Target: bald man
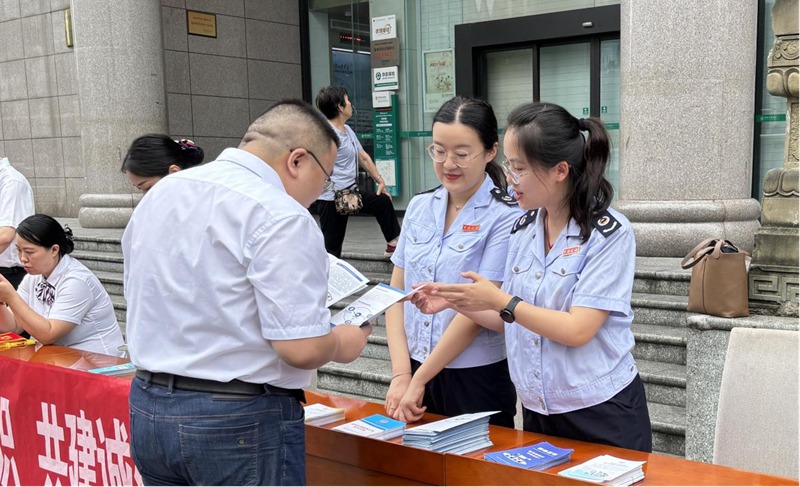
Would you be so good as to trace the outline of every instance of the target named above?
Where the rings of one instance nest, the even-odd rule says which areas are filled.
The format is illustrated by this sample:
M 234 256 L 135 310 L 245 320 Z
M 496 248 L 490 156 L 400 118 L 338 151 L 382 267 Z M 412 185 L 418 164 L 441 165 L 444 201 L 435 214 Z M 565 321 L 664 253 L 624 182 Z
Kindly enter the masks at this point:
M 302 389 L 310 384 L 313 370 L 330 361 L 349 362 L 359 357 L 371 329 L 344 325 L 332 328 L 326 302 L 328 261 L 321 233 L 307 209 L 329 183 L 339 140 L 324 117 L 303 101 L 280 101 L 250 125 L 238 148 L 228 148 L 214 162 L 167 176 L 142 199 L 126 229 L 122 243 L 125 260 L 125 293 L 128 303 L 127 334 L 130 356 L 138 371 L 130 393 L 132 456 L 146 484 L 201 485 L 305 485 L 305 451 Z
M 0 154 L 0 272 L 16 289 L 26 273 L 19 259 L 15 243 L 16 227 L 20 222 L 29 216 L 34 214 L 34 200 L 32 188 L 24 175 L 11 166 L 8 158 Z

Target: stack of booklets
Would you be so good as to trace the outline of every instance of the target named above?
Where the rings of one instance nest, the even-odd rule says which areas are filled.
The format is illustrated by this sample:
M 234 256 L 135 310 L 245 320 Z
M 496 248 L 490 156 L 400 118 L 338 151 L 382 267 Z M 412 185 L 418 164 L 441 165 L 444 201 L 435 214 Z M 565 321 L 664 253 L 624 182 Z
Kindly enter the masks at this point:
M 444 453 L 464 454 L 493 445 L 489 438 L 489 416 L 500 411 L 474 413 L 461 415 L 412 428 L 407 429 L 403 437 L 403 444 L 416 447 Z
M 388 417 L 378 414 L 370 416 L 335 427 L 334 430 L 361 436 L 384 440 L 395 438 L 403 434 L 406 424 Z
M 555 466 L 569 461 L 574 450 L 559 448 L 547 442 L 541 442 L 533 445 L 501 451 L 488 453 L 484 454 L 484 459 L 488 461 L 519 467 L 531 470 L 545 470 Z
M 624 487 L 644 479 L 642 465 L 647 462 L 641 461 L 631 461 L 622 459 L 609 455 L 601 455 L 579 465 L 574 466 L 559 472 L 559 475 L 567 477 L 572 479 L 596 483 L 604 485 Z
M 345 419 L 345 410 L 342 408 L 337 408 L 318 403 L 317 403 L 304 406 L 305 416 L 305 424 L 316 426 L 320 426 Z

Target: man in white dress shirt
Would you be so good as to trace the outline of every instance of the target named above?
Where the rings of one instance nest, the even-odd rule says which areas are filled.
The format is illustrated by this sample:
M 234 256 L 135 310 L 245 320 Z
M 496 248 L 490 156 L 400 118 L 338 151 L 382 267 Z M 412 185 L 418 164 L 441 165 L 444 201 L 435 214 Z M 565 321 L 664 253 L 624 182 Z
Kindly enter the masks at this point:
M 127 338 L 131 359 L 138 371 L 132 385 L 130 399 L 132 456 L 146 484 L 221 485 L 303 485 L 305 481 L 305 449 L 302 388 L 309 386 L 314 369 L 330 361 L 347 362 L 357 359 L 371 330 L 347 325 L 331 328 L 326 302 L 328 261 L 321 232 L 307 209 L 329 183 L 339 140 L 324 117 L 303 101 L 279 102 L 251 124 L 238 148 L 227 148 L 214 162 L 167 176 L 144 196 L 128 224 L 122 243 L 125 260 L 125 293 L 127 300 Z
M 34 214 L 34 200 L 32 188 L 27 180 L 21 173 L 11 166 L 9 160 L 0 153 L 0 274 L 8 280 L 16 290 L 26 273 L 20 262 L 15 244 L 16 228 L 21 221 Z

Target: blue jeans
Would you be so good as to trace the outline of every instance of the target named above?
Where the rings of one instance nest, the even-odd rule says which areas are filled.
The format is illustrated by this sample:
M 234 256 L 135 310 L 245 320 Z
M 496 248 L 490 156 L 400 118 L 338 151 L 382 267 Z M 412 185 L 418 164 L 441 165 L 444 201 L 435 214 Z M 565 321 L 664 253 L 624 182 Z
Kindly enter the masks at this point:
M 131 451 L 133 459 L 146 485 L 306 485 L 305 459 L 305 427 L 302 405 L 293 397 L 264 394 L 259 396 L 237 396 L 178 390 L 160 386 L 135 378 L 132 383 L 130 398 Z

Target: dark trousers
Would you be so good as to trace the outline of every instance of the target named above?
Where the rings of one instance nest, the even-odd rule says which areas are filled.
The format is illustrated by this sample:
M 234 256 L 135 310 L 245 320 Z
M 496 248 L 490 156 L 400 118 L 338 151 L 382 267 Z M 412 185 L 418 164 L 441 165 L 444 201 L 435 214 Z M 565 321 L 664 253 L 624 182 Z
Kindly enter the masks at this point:
M 455 369 L 445 368 L 426 385 L 422 404 L 427 407 L 426 412 L 453 417 L 463 414 L 497 410 L 501 412 L 490 416 L 490 423 L 499 426 L 514 428 L 514 417 L 516 413 L 516 392 L 508 370 L 507 360 L 483 366 Z M 422 364 L 412 359 L 410 364 L 413 374 Z
M 643 383 L 638 374 L 633 381 L 615 396 L 603 403 L 586 408 L 560 414 L 543 415 L 523 408 L 523 429 L 527 431 L 648 452 L 652 452 L 652 431 Z
M 0 274 L 7 280 L 11 283 L 14 289 L 17 289 L 19 285 L 23 279 L 27 274 L 23 267 L 0 267 Z
M 317 200 L 317 209 L 320 219 L 321 230 L 324 236 L 325 246 L 327 252 L 337 257 L 341 257 L 342 246 L 345 236 L 348 219 L 348 215 L 341 215 L 336 212 L 334 201 Z M 385 240 L 388 242 L 398 237 L 400 233 L 400 225 L 391 199 L 385 195 L 378 195 L 374 193 L 362 193 L 363 206 L 360 213 L 367 213 L 375 216 L 379 224 Z

